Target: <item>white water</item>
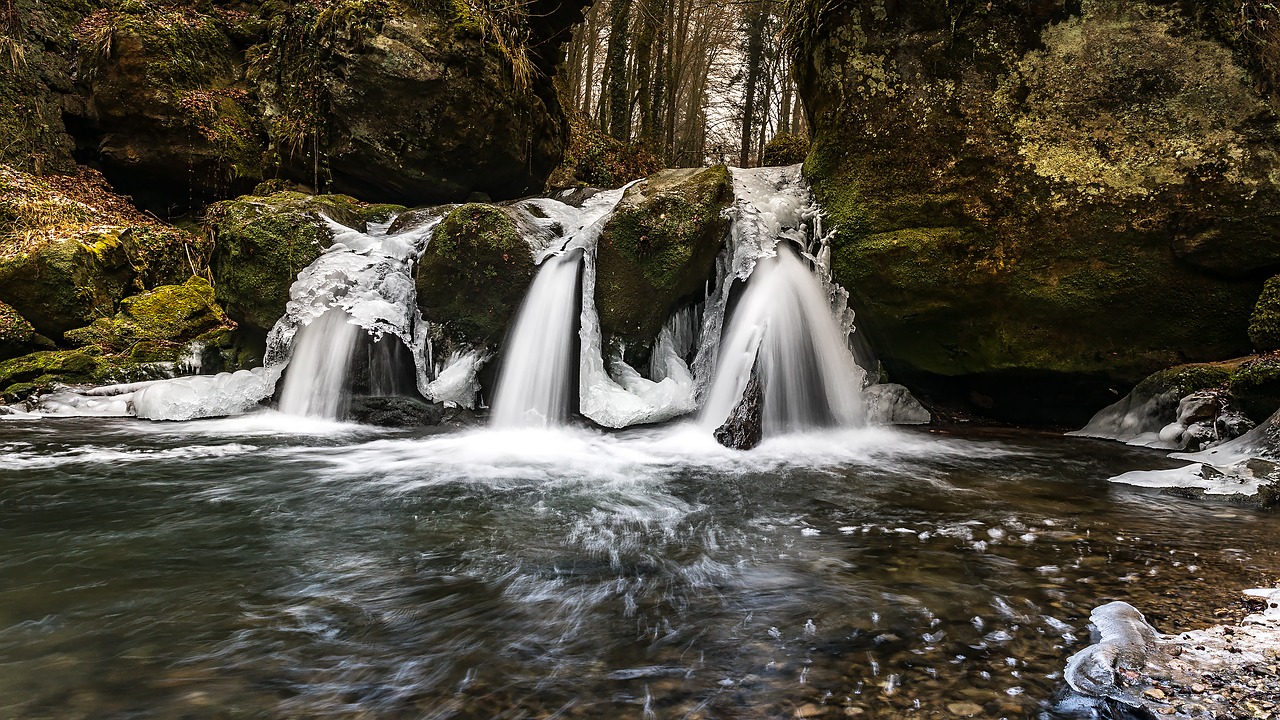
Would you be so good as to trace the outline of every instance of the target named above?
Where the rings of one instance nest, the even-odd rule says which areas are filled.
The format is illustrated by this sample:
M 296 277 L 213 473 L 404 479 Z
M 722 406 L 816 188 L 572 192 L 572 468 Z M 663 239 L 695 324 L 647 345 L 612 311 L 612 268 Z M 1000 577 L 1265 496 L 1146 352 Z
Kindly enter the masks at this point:
M 763 393 L 763 430 L 767 436 L 823 427 L 842 427 L 860 424 L 866 416 L 860 392 L 866 372 L 858 367 L 818 282 L 805 263 L 790 249 L 780 249 L 774 257 L 759 261 L 721 339 L 720 361 L 699 422 L 712 430 L 728 419 L 745 390 L 754 368 L 758 367 Z
M 331 308 L 319 317 L 297 331 L 293 343 L 292 354 L 281 395 L 279 406 L 282 413 L 327 419 L 339 419 L 348 397 L 348 377 L 353 356 L 362 331 L 343 310 Z
M 505 360 L 501 369 L 491 413 L 493 426 L 498 428 L 549 427 L 563 425 L 568 419 L 570 411 L 570 393 L 576 359 L 573 355 L 575 326 L 578 313 L 578 281 L 581 253 L 575 250 L 544 261 L 522 303 L 511 335 L 504 348 Z

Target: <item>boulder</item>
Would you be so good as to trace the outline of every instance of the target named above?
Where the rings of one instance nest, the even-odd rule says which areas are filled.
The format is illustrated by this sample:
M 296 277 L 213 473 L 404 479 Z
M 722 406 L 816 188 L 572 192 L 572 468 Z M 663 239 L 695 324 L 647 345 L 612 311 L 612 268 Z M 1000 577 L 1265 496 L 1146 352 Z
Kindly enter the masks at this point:
M 454 208 L 437 227 L 419 263 L 416 280 L 418 305 L 424 317 L 447 327 L 454 338 L 461 342 L 495 346 L 502 341 L 536 272 L 532 252 L 518 230 L 513 212 L 501 207 L 474 203 Z
M 32 325 L 15 310 L 7 304 L 0 302 L 0 360 L 12 358 L 40 349 L 53 349 L 53 343 L 46 338 L 36 333 Z
M 444 406 L 439 404 L 429 404 L 414 398 L 402 397 L 369 396 L 352 398 L 348 411 L 349 418 L 356 422 L 387 427 L 407 428 L 438 425 L 444 420 Z
M 740 400 L 724 423 L 713 432 L 717 442 L 726 447 L 739 450 L 749 450 L 758 446 L 763 439 L 763 392 L 757 370 L 753 369 L 752 375 Z
M 1231 400 L 1250 418 L 1260 423 L 1274 413 L 1280 406 L 1280 359 L 1272 357 L 1251 358 L 1232 374 L 1228 389 Z
M 596 298 L 602 331 L 605 336 L 620 339 L 633 346 L 647 346 L 653 342 L 666 319 L 681 305 L 703 298 L 706 282 L 713 277 L 716 259 L 728 228 L 728 221 L 722 214 L 732 201 L 731 179 L 727 167 L 720 165 L 705 169 L 664 170 L 630 187 L 602 231 L 598 248 Z
M 850 290 L 859 322 L 891 376 L 934 399 L 992 417 L 1021 422 L 1076 422 L 1162 366 L 1240 356 L 1250 350 L 1245 328 L 1262 280 L 1280 263 L 1280 179 L 1274 172 L 1280 138 L 1272 97 L 1235 49 L 1224 44 L 1217 16 L 1183 4 L 1097 0 L 1078 4 L 1026 0 L 997 4 L 889 3 L 863 0 L 845 3 L 799 3 L 810 15 L 790 25 L 799 88 L 809 114 L 813 143 L 804 168 L 836 234 L 833 243 L 834 278 Z
M 348 196 L 334 195 L 309 195 L 294 191 L 279 191 L 264 196 L 246 196 L 212 205 L 206 212 L 204 223 L 214 244 L 211 266 L 217 299 L 235 321 L 261 332 L 269 330 L 283 313 L 289 298 L 289 290 L 298 273 L 312 263 L 333 241 L 333 233 L 324 217 L 354 228 L 364 228 L 364 214 L 370 207 Z
M 66 340 L 80 346 L 95 346 L 103 355 L 121 355 L 134 362 L 177 362 L 187 346 L 194 341 L 221 343 L 235 327 L 215 301 L 213 288 L 205 278 L 193 276 L 181 285 L 167 285 L 121 300 L 119 312 L 112 318 L 100 318 L 89 325 L 66 333 Z

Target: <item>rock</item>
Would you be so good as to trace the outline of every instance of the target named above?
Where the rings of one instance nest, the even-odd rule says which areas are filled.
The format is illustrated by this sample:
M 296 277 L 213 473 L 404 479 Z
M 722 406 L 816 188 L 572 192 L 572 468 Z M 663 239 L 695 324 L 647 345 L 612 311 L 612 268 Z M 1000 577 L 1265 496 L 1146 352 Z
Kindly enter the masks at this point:
M 984 712 L 984 708 L 976 703 L 968 702 L 956 702 L 947 704 L 947 709 L 951 714 L 964 717 L 980 717 Z
M 1218 416 L 1215 422 L 1215 428 L 1218 438 L 1233 439 L 1245 434 L 1256 427 L 1256 423 L 1249 419 L 1244 413 L 1232 410 L 1223 412 Z
M 728 227 L 728 220 L 721 215 L 732 199 L 731 179 L 727 168 L 721 165 L 706 169 L 664 170 L 629 188 L 605 227 L 599 241 L 596 298 L 603 333 L 632 345 L 651 345 L 666 319 L 683 303 L 703 297 L 706 282 L 713 276 L 716 258 Z
M 1229 386 L 1229 394 L 1234 404 L 1255 421 L 1263 421 L 1280 407 L 1280 358 L 1255 358 L 1241 365 L 1231 378 Z
M 765 166 L 785 166 L 798 164 L 804 161 L 809 149 L 809 139 L 805 136 L 800 134 L 782 133 L 771 139 L 765 146 L 761 164 Z
M 191 6 L 159 6 L 138 2 L 121 4 L 119 10 L 98 10 L 77 28 L 80 52 L 78 77 L 84 98 L 77 129 L 82 144 L 91 146 L 112 184 L 154 211 L 166 216 L 220 199 L 248 192 L 265 174 L 267 138 L 243 79 L 244 59 L 224 14 L 202 12 Z
M 323 216 L 358 230 L 364 226 L 364 214 L 370 207 L 350 197 L 339 195 L 309 195 L 292 191 L 280 191 L 264 196 L 246 196 L 212 205 L 207 211 L 203 222 L 214 242 L 214 251 L 210 265 L 218 300 L 234 320 L 262 332 L 269 330 L 283 313 L 289 298 L 289 289 L 299 272 L 315 260 L 333 242 L 333 234 Z
M 877 424 L 904 424 L 908 425 L 927 424 L 932 420 L 931 414 L 904 386 L 891 383 L 882 383 L 868 386 L 862 391 L 867 404 L 868 421 Z
M 419 263 L 416 281 L 419 307 L 424 317 L 447 326 L 453 335 L 464 342 L 495 346 L 502 341 L 536 271 L 531 251 L 518 230 L 512 213 L 504 208 L 481 204 L 467 204 L 452 210 L 438 226 Z
M 88 4 L 63 0 L 10 4 L 10 11 L 4 33 L 7 47 L 0 77 L 0 163 L 9 163 L 24 171 L 40 174 L 47 173 L 75 172 L 74 141 L 67 132 L 64 123 L 64 110 L 73 104 L 74 91 L 72 79 L 75 57 L 73 29 Z
M 46 338 L 37 334 L 31 324 L 15 310 L 7 304 L 0 302 L 0 361 L 26 354 L 39 349 L 53 349 L 53 343 Z
M 1187 425 L 1204 420 L 1213 420 L 1219 413 L 1219 393 L 1212 390 L 1203 390 L 1189 394 L 1181 399 L 1178 406 L 1177 422 Z
M 717 442 L 726 447 L 741 450 L 750 450 L 759 445 L 762 439 L 762 410 L 763 394 L 757 371 L 753 370 L 752 376 L 741 399 L 725 423 L 715 430 L 714 435 Z
M 449 212 L 454 208 L 447 206 L 430 206 L 408 209 L 398 214 L 387 230 L 388 234 L 396 234 L 410 230 L 419 228 Z
M 348 411 L 349 418 L 356 422 L 387 427 L 407 428 L 439 425 L 444 418 L 445 410 L 441 404 L 429 404 L 415 398 L 370 396 L 372 397 L 352 397 Z
M 1280 350 L 1280 274 L 1269 279 L 1264 283 L 1263 290 L 1255 306 L 1249 321 L 1248 334 L 1255 350 L 1261 352 Z
M 798 84 L 810 115 L 813 144 L 804 168 L 836 234 L 833 244 L 834 278 L 849 290 L 859 322 L 891 376 L 929 397 L 991 417 L 1024 422 L 1077 422 L 1105 403 L 1112 388 L 1130 386 L 1161 367 L 1240 356 L 1249 351 L 1245 328 L 1262 280 L 1280 260 L 1280 185 L 1268 175 L 1280 146 L 1280 126 L 1242 59 L 1220 41 L 1219 14 L 1186 11 L 1186 5 L 1108 0 L 1079 4 L 1018 1 L 958 13 L 939 3 L 812 3 L 814 22 L 792 24 Z
M 0 399 L 9 402 L 22 400 L 34 393 L 47 390 L 56 383 L 71 384 L 94 383 L 103 378 L 109 365 L 99 356 L 87 350 L 60 350 L 56 351 L 42 351 L 0 362 Z
M 120 305 L 120 310 L 112 319 L 100 318 L 88 326 L 67 332 L 66 339 L 79 346 L 95 346 L 100 353 L 123 355 L 133 362 L 176 362 L 189 342 L 196 341 L 223 340 L 222 335 L 236 329 L 215 301 L 213 288 L 205 278 L 193 276 L 181 285 L 167 285 L 124 299 Z

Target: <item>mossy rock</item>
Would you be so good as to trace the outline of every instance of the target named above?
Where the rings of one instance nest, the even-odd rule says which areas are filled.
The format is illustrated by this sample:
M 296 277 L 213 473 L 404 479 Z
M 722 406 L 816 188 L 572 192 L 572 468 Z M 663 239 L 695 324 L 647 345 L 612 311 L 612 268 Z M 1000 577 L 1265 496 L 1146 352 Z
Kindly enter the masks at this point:
M 810 143 L 807 136 L 796 133 L 782 133 L 775 136 L 765 146 L 761 164 L 767 166 L 787 166 L 802 163 L 808 154 Z
M 1178 366 L 1159 371 L 1151 375 L 1136 386 L 1135 391 L 1150 396 L 1168 392 L 1175 393 L 1180 398 L 1199 391 L 1226 387 L 1242 363 L 1238 360 L 1219 363 L 1197 363 Z
M 186 344 L 217 330 L 231 330 L 235 328 L 215 301 L 213 288 L 206 279 L 193 276 L 181 285 L 168 285 L 122 300 L 120 312 L 110 319 L 100 319 L 88 326 L 67 332 L 67 340 L 81 346 L 93 345 L 104 354 L 127 355 L 133 362 L 174 362 Z
M 1261 423 L 1280 407 L 1280 359 L 1273 357 L 1264 357 L 1244 364 L 1232 375 L 1229 388 L 1231 398 L 1253 421 Z
M 36 332 L 31 324 L 9 305 L 0 301 L 0 360 L 12 358 L 41 349 L 53 349 L 53 343 Z
M 214 243 L 211 267 L 218 300 L 235 321 L 263 331 L 269 330 L 283 313 L 289 298 L 289 290 L 298 273 L 312 263 L 333 241 L 332 232 L 321 214 L 349 227 L 362 228 L 367 206 L 347 196 L 335 195 L 314 196 L 292 191 L 283 191 L 264 196 L 247 196 L 214 204 L 207 210 L 204 222 Z
M 497 206 L 473 203 L 460 206 L 449 213 L 435 230 L 431 240 L 419 263 L 416 280 L 418 305 L 426 319 L 446 325 L 461 341 L 494 346 L 501 342 L 536 272 L 532 254 L 509 211 Z
M 85 384 L 98 382 L 107 370 L 108 363 L 99 355 L 87 350 L 59 350 L 37 352 L 0 362 L 0 399 L 11 401 L 22 399 L 34 392 L 46 390 L 56 384 Z
M 733 199 L 729 169 L 720 165 L 705 169 L 664 170 L 629 188 L 603 230 L 599 243 L 597 269 L 596 300 L 604 335 L 639 344 L 651 344 L 667 318 L 681 303 L 700 296 L 714 271 L 715 261 L 729 225 L 722 213 Z
M 1255 350 L 1262 352 L 1280 350 L 1280 276 L 1276 276 L 1264 282 L 1263 290 L 1255 306 L 1249 322 L 1248 333 Z
M 1079 5 L 1023 1 L 1000 4 L 966 3 L 959 13 L 946 3 L 886 3 L 860 0 L 826 6 L 816 24 L 794 25 L 799 90 L 811 115 L 812 144 L 804 170 L 836 236 L 832 242 L 834 279 L 849 289 L 859 324 L 891 376 L 940 403 L 1010 421 L 1075 425 L 1161 367 L 1243 356 L 1251 349 L 1245 328 L 1264 277 L 1280 259 L 1280 188 L 1271 175 L 1280 145 L 1280 127 L 1245 66 L 1179 4 L 1096 2 Z
M 42 237 L 27 245 L 14 238 L 0 238 L 0 300 L 12 306 L 40 333 L 56 340 L 66 331 L 83 325 L 99 317 L 108 317 L 114 314 L 118 302 L 133 289 L 136 275 L 122 241 L 123 229 L 111 228 L 82 232 L 60 238 Z

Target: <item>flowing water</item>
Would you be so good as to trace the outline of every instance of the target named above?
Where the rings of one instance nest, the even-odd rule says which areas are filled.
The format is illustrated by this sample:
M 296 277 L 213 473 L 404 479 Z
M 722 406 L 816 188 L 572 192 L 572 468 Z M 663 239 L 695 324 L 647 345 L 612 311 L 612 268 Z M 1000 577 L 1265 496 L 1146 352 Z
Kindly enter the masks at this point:
M 279 406 L 283 413 L 330 419 L 338 419 L 349 396 L 348 379 L 350 366 L 363 330 L 342 310 L 333 308 L 297 331 L 293 344 L 292 356 L 281 394 Z
M 262 412 L 227 420 L 162 423 L 96 418 L 0 422 L 0 718 L 596 718 L 953 717 L 948 705 L 973 703 L 985 718 L 1062 717 L 1052 707 L 1065 658 L 1086 643 L 1088 610 L 1113 598 L 1131 601 L 1162 631 L 1213 620 L 1213 608 L 1233 603 L 1237 589 L 1268 584 L 1280 577 L 1277 516 L 1219 502 L 1192 500 L 1106 483 L 1112 474 L 1167 462 L 1151 451 L 1101 441 L 1012 432 L 957 436 L 914 430 L 871 429 L 775 438 L 749 454 L 725 450 L 691 425 L 605 433 L 560 429 L 428 434 L 377 430 Z

